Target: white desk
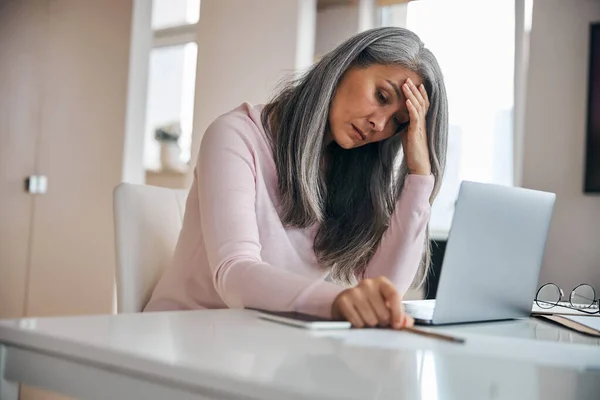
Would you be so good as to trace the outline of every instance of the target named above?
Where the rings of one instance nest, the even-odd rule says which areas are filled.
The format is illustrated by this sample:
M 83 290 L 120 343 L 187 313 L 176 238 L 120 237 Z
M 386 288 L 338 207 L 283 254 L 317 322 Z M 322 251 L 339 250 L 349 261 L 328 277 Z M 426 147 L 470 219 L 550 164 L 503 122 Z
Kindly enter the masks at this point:
M 0 399 L 10 400 L 18 381 L 80 398 L 95 399 L 403 399 L 441 400 L 450 399 L 600 399 L 600 340 L 585 337 L 542 322 L 527 320 L 437 328 L 467 338 L 465 345 L 437 341 L 407 333 L 384 330 L 358 330 L 334 332 L 311 332 L 257 319 L 255 312 L 239 310 L 222 310 L 64 318 L 0 320 L 0 345 L 4 359 L 0 364 Z

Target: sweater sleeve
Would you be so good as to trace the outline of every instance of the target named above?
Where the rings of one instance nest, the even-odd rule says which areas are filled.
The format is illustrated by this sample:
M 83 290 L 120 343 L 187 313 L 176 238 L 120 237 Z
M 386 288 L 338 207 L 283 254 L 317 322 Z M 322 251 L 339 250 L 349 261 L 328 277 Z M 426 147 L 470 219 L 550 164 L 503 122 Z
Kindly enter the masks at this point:
M 281 311 L 295 311 L 331 318 L 331 306 L 334 299 L 344 288 L 321 279 L 309 278 L 265 262 L 261 258 L 261 248 L 256 212 L 256 155 L 253 145 L 245 133 L 247 122 L 243 119 L 225 115 L 212 123 L 203 136 L 196 174 L 199 182 L 199 202 L 204 240 L 215 287 L 224 302 L 231 308 L 256 308 Z
M 393 282 L 400 293 L 404 294 L 408 289 L 415 276 L 424 250 L 425 234 L 431 211 L 429 199 L 433 190 L 434 182 L 433 175 L 426 176 L 408 174 L 405 183 L 401 196 L 391 217 L 389 226 L 384 234 L 377 250 L 367 266 L 365 277 L 370 278 L 385 276 Z

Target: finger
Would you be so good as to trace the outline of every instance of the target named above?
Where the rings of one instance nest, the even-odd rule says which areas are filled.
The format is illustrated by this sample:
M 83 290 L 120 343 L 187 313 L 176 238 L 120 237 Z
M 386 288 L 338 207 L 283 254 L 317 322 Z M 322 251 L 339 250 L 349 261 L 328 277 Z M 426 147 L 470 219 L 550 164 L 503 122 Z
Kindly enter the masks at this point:
M 410 101 L 412 102 L 413 106 L 415 106 L 415 110 L 417 105 L 419 105 L 419 103 L 412 91 L 409 84 L 408 79 L 406 83 L 402 86 L 407 102 Z
M 385 300 L 379 289 L 370 292 L 368 298 L 372 308 L 377 316 L 378 321 L 378 325 L 385 327 L 389 326 L 391 319 L 391 313 L 389 309 L 386 305 Z
M 389 325 L 390 319 L 390 312 L 385 303 L 385 300 L 380 290 L 380 282 L 376 279 L 365 279 L 360 282 L 359 287 L 361 287 L 367 298 L 378 320 L 378 325 L 383 326 Z
M 414 325 L 414 318 L 406 313 L 404 314 L 406 315 L 404 327 L 413 327 Z
M 413 126 L 419 121 L 419 113 L 413 102 L 409 99 L 406 102 L 407 109 L 409 113 L 410 121 Z M 410 129 L 407 131 L 410 132 Z
M 400 329 L 414 326 L 414 319 L 409 315 L 405 312 L 403 315 L 403 319 L 401 323 Z
M 425 107 L 425 101 L 419 90 L 413 82 L 409 79 L 408 78 L 405 84 L 406 86 L 406 90 L 405 90 L 407 98 L 411 99 L 412 100 L 414 105 L 424 109 Z
M 359 314 L 354 307 L 352 302 L 348 300 L 344 299 L 340 300 L 339 307 L 340 311 L 347 321 L 349 321 L 354 327 L 358 328 L 362 328 L 365 324 Z
M 391 326 L 396 329 L 401 329 L 404 318 L 404 307 L 402 306 L 401 297 L 391 282 L 384 280 L 380 286 L 380 290 L 385 300 L 389 307 L 391 314 Z
M 409 78 L 408 80 L 410 89 L 417 100 L 419 106 L 420 104 L 421 108 L 425 109 L 426 103 L 425 99 L 419 89 L 411 79 Z
M 409 113 L 410 121 L 409 128 L 414 125 L 419 123 L 420 120 L 421 122 L 421 113 L 419 110 L 420 107 L 417 101 L 414 97 L 410 98 L 409 99 L 407 95 L 407 109 Z
M 357 310 L 365 324 L 371 327 L 376 326 L 378 322 L 378 319 L 368 298 L 362 291 L 355 293 L 354 300 L 354 308 Z
M 421 94 L 425 101 L 425 107 L 426 111 L 429 109 L 430 103 L 428 96 L 428 95 L 423 84 L 422 84 L 419 86 L 419 90 Z

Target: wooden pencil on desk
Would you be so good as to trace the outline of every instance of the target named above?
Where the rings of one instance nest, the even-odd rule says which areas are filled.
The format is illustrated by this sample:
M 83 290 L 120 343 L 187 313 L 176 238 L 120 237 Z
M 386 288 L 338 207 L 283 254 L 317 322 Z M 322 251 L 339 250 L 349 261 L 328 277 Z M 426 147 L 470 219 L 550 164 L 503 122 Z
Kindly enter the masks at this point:
M 463 343 L 466 341 L 462 338 L 459 338 L 448 335 L 428 331 L 413 327 L 406 327 L 401 329 L 401 331 L 406 331 L 412 333 L 417 334 L 428 337 L 446 341 L 457 343 Z

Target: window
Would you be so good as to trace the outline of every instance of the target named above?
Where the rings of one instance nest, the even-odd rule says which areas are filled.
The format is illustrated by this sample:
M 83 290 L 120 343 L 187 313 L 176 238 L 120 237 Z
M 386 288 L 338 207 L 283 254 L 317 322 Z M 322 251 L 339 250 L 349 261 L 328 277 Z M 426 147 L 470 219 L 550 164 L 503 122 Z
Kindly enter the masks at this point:
M 509 185 L 513 185 L 513 127 L 515 19 L 515 0 L 454 0 L 450 2 L 442 0 L 419 0 L 407 4 L 382 8 L 381 22 L 385 25 L 403 26 L 417 33 L 426 45 L 435 55 L 443 71 L 449 102 L 449 127 L 448 150 L 446 173 L 440 193 L 432 209 L 430 224 L 431 233 L 444 235 L 449 230 L 460 182 L 466 180 Z
M 144 152 L 144 165 L 147 170 L 162 170 L 160 144 L 155 138 L 155 129 L 164 127 L 181 132 L 178 142 L 181 149 L 180 160 L 182 164 L 189 162 L 190 157 L 197 56 L 196 28 L 199 18 L 200 0 L 153 0 L 152 14 L 153 46 L 150 57 Z
M 200 0 L 153 0 L 152 15 L 152 26 L 153 30 L 157 30 L 193 24 L 197 23 L 199 20 L 200 6 Z

